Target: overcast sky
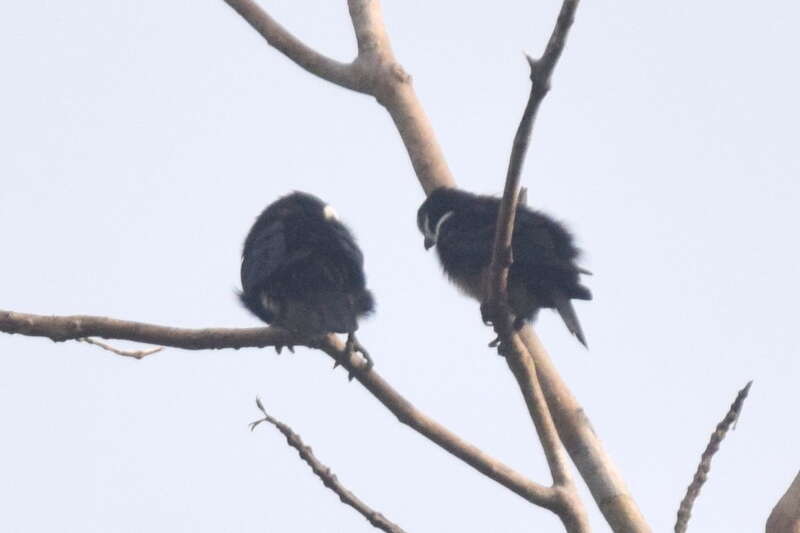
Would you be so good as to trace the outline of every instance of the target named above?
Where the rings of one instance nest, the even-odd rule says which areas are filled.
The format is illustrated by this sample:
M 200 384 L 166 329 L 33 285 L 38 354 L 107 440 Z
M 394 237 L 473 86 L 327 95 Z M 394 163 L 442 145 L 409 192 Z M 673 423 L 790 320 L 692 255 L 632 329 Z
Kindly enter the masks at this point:
M 44 314 L 94 314 L 180 326 L 256 326 L 236 300 L 241 244 L 253 219 L 270 201 L 296 188 L 314 193 L 331 203 L 358 236 L 379 310 L 360 331 L 381 374 L 424 411 L 490 453 L 544 484 L 550 479 L 513 376 L 486 344 L 494 335 L 481 325 L 478 307 L 444 280 L 433 253 L 425 253 L 414 219 L 423 195 L 389 116 L 373 99 L 316 80 L 273 50 L 222 1 L 86 1 L 78 2 L 6 2 L 0 5 L 0 234 L 3 243 L 0 308 Z M 584 251 L 595 301 L 576 304 L 592 350 L 584 350 L 551 312 L 543 312 L 536 329 L 586 411 L 655 532 L 668 530 L 706 441 L 741 386 L 756 380 L 737 429 L 723 443 L 690 525 L 705 533 L 762 530 L 768 514 L 799 468 L 797 323 L 800 176 L 797 2 L 584 2 L 539 118 L 523 179 L 530 202 L 569 224 Z M 530 505 L 406 428 L 322 354 L 305 350 L 277 357 L 272 349 L 210 352 L 167 351 L 138 362 L 86 345 L 0 334 L 0 530 L 11 532 L 240 532 L 373 531 L 366 521 L 325 489 L 278 433 L 266 426 L 250 434 L 246 425 L 259 416 L 252 401 L 259 394 L 272 414 L 290 424 L 353 492 L 410 532 L 561 530 L 553 514 Z M 529 88 L 523 52 L 540 53 L 560 2 L 384 1 L 384 12 L 396 55 L 412 76 L 460 186 L 485 194 L 501 191 L 510 143 Z M 341 60 L 352 59 L 355 46 L 344 1 L 264 1 L 276 18 L 315 48 Z M 584 489 L 596 531 L 608 531 Z

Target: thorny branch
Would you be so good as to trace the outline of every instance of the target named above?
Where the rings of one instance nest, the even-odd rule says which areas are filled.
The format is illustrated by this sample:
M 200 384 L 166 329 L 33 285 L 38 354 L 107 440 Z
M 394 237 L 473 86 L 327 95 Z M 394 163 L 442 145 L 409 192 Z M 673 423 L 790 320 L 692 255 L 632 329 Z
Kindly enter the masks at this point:
M 406 533 L 403 529 L 389 520 L 380 513 L 370 507 L 351 492 L 341 483 L 331 469 L 320 462 L 313 453 L 311 447 L 306 445 L 298 434 L 294 432 L 292 428 L 268 414 L 259 398 L 256 398 L 256 405 L 265 417 L 250 424 L 251 431 L 260 424 L 266 422 L 271 424 L 286 437 L 287 443 L 292 447 L 296 449 L 302 460 L 308 464 L 314 473 L 320 478 L 324 485 L 338 495 L 342 503 L 350 506 L 362 515 L 376 528 L 389 533 Z
M 532 503 L 552 510 L 559 505 L 551 488 L 537 484 L 458 436 L 419 410 L 400 394 L 373 369 L 363 372 L 365 361 L 354 353 L 346 353 L 344 341 L 332 334 L 317 342 L 309 342 L 277 328 L 209 328 L 201 329 L 173 328 L 137 322 L 131 322 L 96 316 L 45 316 L 0 310 L 0 332 L 47 338 L 57 342 L 78 339 L 90 336 L 126 340 L 192 350 L 277 346 L 305 346 L 322 350 L 346 369 L 377 399 L 404 424 L 410 427 L 477 470 Z
M 750 381 L 740 390 L 726 415 L 713 432 L 709 442 L 701 456 L 701 460 L 695 474 L 679 507 L 676 524 L 674 528 L 675 533 L 685 533 L 693 506 L 707 477 L 713 456 L 718 450 L 730 427 L 736 424 L 745 400 L 748 394 L 753 381 Z

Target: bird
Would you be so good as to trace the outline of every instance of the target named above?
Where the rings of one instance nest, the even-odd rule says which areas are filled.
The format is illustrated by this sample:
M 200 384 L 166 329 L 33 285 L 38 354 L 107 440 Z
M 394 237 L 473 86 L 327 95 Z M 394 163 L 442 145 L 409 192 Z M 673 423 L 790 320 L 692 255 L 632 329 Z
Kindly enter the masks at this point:
M 247 309 L 264 322 L 287 330 L 312 340 L 320 338 L 329 333 L 347 333 L 346 353 L 360 352 L 366 361 L 368 370 L 374 363 L 355 335 L 359 319 L 373 313 L 375 305 L 373 294 L 367 289 L 363 254 L 350 230 L 339 219 L 333 208 L 312 194 L 296 191 L 278 199 L 266 207 L 256 220 L 245 239 L 242 255 L 240 300 Z
M 515 317 L 514 326 L 518 331 L 526 322 L 535 320 L 540 308 L 551 308 L 558 312 L 569 331 L 587 348 L 587 342 L 571 300 L 592 300 L 592 294 L 580 281 L 580 274 L 592 274 L 576 264 L 581 252 L 573 243 L 573 236 L 563 225 L 547 215 L 518 204 L 512 238 L 513 262 L 510 266 L 508 280 L 508 303 Z M 438 258 L 445 273 L 462 291 L 484 303 L 486 280 L 492 256 L 497 218 L 501 200 L 496 197 L 475 194 L 455 188 L 439 188 L 432 191 L 417 212 L 417 225 L 424 238 L 425 250 L 436 246 Z

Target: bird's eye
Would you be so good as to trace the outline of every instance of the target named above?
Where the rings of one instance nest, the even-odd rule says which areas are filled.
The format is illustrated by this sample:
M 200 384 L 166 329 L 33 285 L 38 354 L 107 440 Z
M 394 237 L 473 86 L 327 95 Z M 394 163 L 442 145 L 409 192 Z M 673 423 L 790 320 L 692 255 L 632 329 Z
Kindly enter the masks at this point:
M 323 210 L 323 215 L 326 220 L 339 220 L 339 218 L 334 209 L 329 205 L 325 205 L 324 209 Z

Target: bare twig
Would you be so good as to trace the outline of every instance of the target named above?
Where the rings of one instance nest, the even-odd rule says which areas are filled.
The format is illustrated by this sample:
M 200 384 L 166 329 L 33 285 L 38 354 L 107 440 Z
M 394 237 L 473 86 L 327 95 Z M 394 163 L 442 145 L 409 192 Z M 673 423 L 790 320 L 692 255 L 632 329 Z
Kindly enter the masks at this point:
M 0 310 L 0 332 L 47 338 L 57 342 L 77 339 L 89 336 L 125 340 L 192 350 L 296 345 L 320 349 L 344 366 L 348 371 L 402 422 L 485 475 L 532 503 L 552 510 L 560 504 L 553 489 L 535 483 L 452 432 L 419 410 L 401 395 L 373 369 L 363 373 L 365 361 L 356 354 L 347 352 L 343 341 L 332 334 L 317 342 L 311 343 L 277 328 L 215 328 L 197 329 L 175 328 L 94 316 L 45 316 Z
M 266 422 L 271 424 L 286 437 L 287 443 L 292 447 L 296 449 L 301 459 L 309 465 L 314 473 L 318 476 L 325 486 L 338 495 L 341 502 L 352 507 L 363 516 L 376 528 L 389 533 L 406 533 L 401 527 L 395 524 L 363 502 L 344 486 L 330 468 L 321 463 L 314 455 L 312 449 L 303 442 L 300 436 L 287 425 L 269 415 L 263 406 L 261 401 L 258 397 L 255 402 L 265 417 L 250 424 L 251 431 L 261 423 Z
M 141 359 L 145 357 L 159 352 L 163 350 L 163 347 L 157 347 L 148 349 L 134 350 L 123 350 L 89 337 L 76 339 L 79 341 L 94 345 L 121 356 L 132 357 L 136 359 Z
M 583 410 L 561 378 L 543 347 L 530 326 L 525 326 L 521 333 L 526 350 L 534 362 L 538 377 L 561 441 L 584 479 L 605 518 L 614 532 L 645 533 L 651 531 L 625 484 L 588 421 Z M 564 0 L 555 26 L 542 57 L 538 60 L 528 59 L 531 69 L 531 89 L 526 108 L 514 139 L 496 231 L 492 267 L 487 295 L 489 309 L 499 316 L 501 329 L 505 329 L 509 326 L 503 321 L 509 309 L 505 303 L 508 268 L 513 260 L 511 247 L 516 207 L 520 201 L 518 191 L 522 167 L 529 143 L 532 128 L 540 103 L 549 90 L 552 72 L 563 50 L 568 32 L 573 22 L 578 0 Z
M 552 476 L 554 486 L 559 488 L 563 504 L 557 512 L 569 531 L 589 531 L 588 519 L 570 475 L 565 453 L 539 381 L 533 360 L 515 330 L 508 302 L 507 285 L 509 268 L 513 262 L 512 239 L 516 211 L 519 203 L 527 201 L 527 190 L 522 198 L 519 189 L 522 167 L 529 144 L 536 113 L 542 100 L 549 90 L 551 74 L 562 50 L 578 4 L 577 0 L 565 0 L 543 57 L 539 60 L 528 59 L 531 71 L 531 89 L 527 103 L 515 136 L 506 177 L 504 192 L 497 218 L 493 251 L 485 293 L 484 313 L 491 317 L 495 331 L 501 340 L 506 360 L 520 387 L 543 448 Z
M 709 442 L 701 456 L 701 460 L 695 474 L 679 507 L 676 524 L 674 528 L 675 533 L 685 533 L 693 506 L 707 477 L 713 456 L 718 450 L 729 429 L 738 419 L 744 402 L 748 394 L 753 381 L 749 381 L 738 393 L 728 412 L 712 434 Z
M 766 525 L 766 533 L 800 533 L 800 471 L 794 479 L 790 486 L 771 512 Z

